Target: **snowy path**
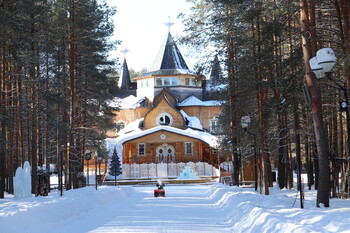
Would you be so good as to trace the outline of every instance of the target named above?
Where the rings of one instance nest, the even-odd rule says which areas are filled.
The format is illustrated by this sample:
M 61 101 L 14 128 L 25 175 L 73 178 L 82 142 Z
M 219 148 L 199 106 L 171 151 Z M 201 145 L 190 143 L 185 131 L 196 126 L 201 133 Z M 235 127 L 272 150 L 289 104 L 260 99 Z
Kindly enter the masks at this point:
M 184 186 L 176 187 L 168 186 L 166 189 L 166 198 L 153 198 L 153 187 L 145 188 L 141 190 L 145 195 L 143 199 L 139 200 L 134 206 L 133 210 L 128 210 L 124 209 L 123 213 L 118 216 L 106 225 L 91 232 L 178 232 L 222 232 L 217 223 L 217 219 L 220 209 L 216 208 L 212 205 L 212 201 L 208 197 L 208 186 Z
M 97 192 L 92 187 L 65 192 L 63 197 L 59 197 L 56 192 L 47 197 L 39 197 L 13 201 L 10 196 L 5 200 L 0 200 L 0 233 L 7 233 L 79 233 L 92 232 L 96 233 L 119 232 L 250 232 L 258 233 L 263 232 L 350 232 L 350 200 L 331 199 L 331 208 L 315 208 L 315 191 L 306 192 L 305 209 L 301 210 L 295 202 L 295 190 L 285 190 L 271 189 L 271 195 L 267 196 L 257 194 L 250 189 L 231 187 L 218 184 L 212 185 L 166 186 L 166 198 L 153 198 L 154 187 L 100 187 Z

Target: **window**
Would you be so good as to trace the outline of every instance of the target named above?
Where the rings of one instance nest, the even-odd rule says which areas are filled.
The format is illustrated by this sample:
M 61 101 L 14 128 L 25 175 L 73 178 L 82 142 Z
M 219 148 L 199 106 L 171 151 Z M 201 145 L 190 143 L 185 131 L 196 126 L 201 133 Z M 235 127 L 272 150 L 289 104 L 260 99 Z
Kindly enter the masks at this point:
M 173 77 L 172 80 L 172 84 L 170 85 L 174 86 L 179 85 L 179 78 L 177 77 Z
M 156 78 L 156 85 L 158 86 L 162 86 L 162 78 Z
M 217 132 L 217 121 L 211 121 L 210 124 L 210 131 L 213 132 Z
M 213 117 L 213 119 L 210 119 L 209 124 L 210 128 L 210 132 L 213 133 L 218 133 L 218 117 Z
M 185 145 L 185 154 L 188 155 L 193 155 L 193 143 L 191 142 L 186 142 Z
M 197 80 L 194 78 L 192 78 L 191 81 L 191 86 L 196 86 L 197 84 Z
M 144 156 L 145 154 L 145 147 L 146 147 L 145 143 L 139 143 L 138 146 L 138 155 L 140 156 Z
M 166 77 L 164 78 L 163 79 L 163 86 L 170 86 L 171 84 L 171 78 L 167 77 Z
M 141 79 L 140 84 L 141 88 L 145 87 L 144 86 L 144 81 L 142 80 Z
M 156 78 L 156 86 L 174 86 L 179 85 L 179 77 L 164 77 L 160 78 Z
M 187 77 L 185 79 L 185 85 L 188 86 L 190 85 L 190 79 L 191 78 Z
M 162 113 L 158 115 L 156 119 L 157 123 L 157 125 L 170 125 L 168 126 L 172 125 L 173 121 L 173 119 L 170 114 L 166 113 Z

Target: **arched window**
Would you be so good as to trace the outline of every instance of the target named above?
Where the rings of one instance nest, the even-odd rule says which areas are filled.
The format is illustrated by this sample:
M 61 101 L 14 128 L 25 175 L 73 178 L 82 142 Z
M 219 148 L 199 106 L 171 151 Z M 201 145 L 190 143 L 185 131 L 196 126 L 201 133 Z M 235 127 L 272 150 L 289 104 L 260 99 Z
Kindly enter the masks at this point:
M 157 161 L 159 163 L 164 163 L 175 162 L 175 151 L 174 147 L 165 143 L 165 144 L 162 145 L 157 147 L 156 151 Z
M 173 122 L 173 119 L 171 115 L 167 113 L 160 113 L 157 117 L 156 119 L 157 125 L 163 126 L 161 125 L 167 125 L 171 126 Z

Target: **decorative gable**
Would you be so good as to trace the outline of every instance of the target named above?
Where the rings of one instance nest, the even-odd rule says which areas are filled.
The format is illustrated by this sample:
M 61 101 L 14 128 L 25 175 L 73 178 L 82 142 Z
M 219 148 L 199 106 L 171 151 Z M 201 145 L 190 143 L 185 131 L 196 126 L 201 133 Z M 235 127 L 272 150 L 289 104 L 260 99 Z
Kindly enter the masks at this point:
M 144 121 L 144 129 L 148 129 L 159 126 L 169 126 L 177 128 L 183 129 L 185 124 L 184 119 L 182 115 L 171 103 L 165 94 L 164 95 L 160 95 L 161 97 L 158 104 L 151 110 L 146 114 Z
M 153 105 L 156 106 L 158 105 L 160 101 L 165 97 L 162 96 L 166 96 L 167 99 L 172 106 L 176 106 L 177 105 L 177 101 L 175 97 L 171 94 L 164 88 L 159 94 L 159 95 L 156 96 L 153 101 Z

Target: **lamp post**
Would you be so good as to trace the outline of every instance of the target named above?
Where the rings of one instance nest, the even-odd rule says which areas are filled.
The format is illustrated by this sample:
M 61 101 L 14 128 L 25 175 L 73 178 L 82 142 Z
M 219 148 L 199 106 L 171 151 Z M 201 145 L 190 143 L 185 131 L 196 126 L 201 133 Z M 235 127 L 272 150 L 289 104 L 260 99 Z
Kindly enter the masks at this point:
M 334 80 L 329 74 L 327 75 L 332 69 L 336 63 L 336 57 L 333 50 L 330 48 L 324 48 L 317 51 L 317 55 L 311 59 L 310 60 L 310 65 L 312 70 L 315 74 L 317 78 L 317 79 L 321 79 L 325 77 L 329 80 L 335 84 L 335 86 L 331 85 L 328 85 L 343 92 L 344 98 L 345 100 L 340 101 L 339 104 L 340 111 L 346 113 L 346 120 L 347 134 L 348 142 L 347 140 L 348 153 L 350 153 L 350 117 L 348 99 L 347 89 L 346 84 L 342 85 L 341 85 Z
M 249 116 L 243 116 L 241 119 L 241 125 L 244 131 L 248 133 L 253 136 L 253 143 L 254 161 L 254 173 L 255 187 L 255 191 L 257 191 L 258 184 L 258 180 L 257 175 L 258 177 L 257 170 L 257 160 L 256 143 L 256 135 L 250 131 L 249 132 L 248 127 L 251 121 Z
M 92 153 L 88 148 L 85 152 L 84 157 L 87 162 L 87 184 L 89 187 L 89 160 L 91 160 Z
M 60 161 L 59 183 L 60 195 L 61 196 L 63 196 L 63 159 L 65 150 L 65 146 L 63 145 L 61 145 Z
M 99 178 L 100 180 L 98 181 L 101 181 L 101 162 L 105 161 L 104 160 L 104 158 L 102 157 L 98 157 L 99 169 Z
M 95 163 L 95 187 L 97 191 L 97 185 L 98 187 L 97 182 L 97 165 L 98 159 L 98 155 L 95 151 L 95 157 L 94 155 Z
M 327 144 L 326 136 L 324 131 L 322 115 L 322 111 L 320 93 L 316 88 L 318 83 L 315 79 L 321 79 L 325 77 L 329 78 L 329 75 L 326 75 L 334 66 L 336 62 L 336 58 L 334 53 L 331 48 L 324 48 L 317 51 L 316 56 L 310 59 L 308 65 L 306 59 L 304 59 L 306 70 L 308 72 L 306 78 L 308 85 L 312 98 L 312 103 L 311 107 L 313 115 L 314 128 L 316 139 L 316 143 L 319 155 L 318 163 L 320 168 L 320 172 L 319 176 L 317 196 L 316 206 L 319 207 L 319 203 L 323 203 L 325 207 L 329 207 L 329 192 L 330 188 L 329 173 L 329 166 Z M 300 181 L 300 187 L 301 185 L 301 175 L 298 175 L 298 186 Z M 310 68 L 314 74 L 314 75 L 310 72 Z M 302 197 L 300 197 L 301 203 L 302 205 Z M 304 50 L 306 47 L 304 45 Z M 349 129 L 348 134 L 349 136 Z

